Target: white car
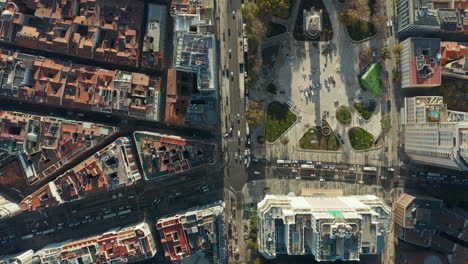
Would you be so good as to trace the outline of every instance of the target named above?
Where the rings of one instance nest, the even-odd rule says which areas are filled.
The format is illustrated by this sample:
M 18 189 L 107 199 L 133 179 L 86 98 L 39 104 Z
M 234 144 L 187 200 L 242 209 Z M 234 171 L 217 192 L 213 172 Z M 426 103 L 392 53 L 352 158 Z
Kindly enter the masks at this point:
M 258 171 L 254 171 L 255 176 L 256 175 L 259 175 L 261 173 Z
M 318 165 L 321 165 L 321 162 L 317 162 L 314 164 Z
M 388 168 L 388 171 L 393 172 L 396 170 L 393 168 Z
M 357 182 L 360 184 L 362 184 L 365 183 L 361 180 Z
M 235 19 L 236 12 L 234 11 L 232 11 L 232 14 Z
M 301 177 L 298 176 L 294 178 L 297 180 L 301 180 Z
M 316 176 L 315 173 L 311 173 L 310 175 L 311 177 L 315 177 Z
M 326 180 L 324 178 L 320 178 L 320 182 L 321 180 L 322 182 Z
M 312 161 L 307 161 L 306 164 L 313 164 Z
M 298 171 L 295 169 L 292 170 L 293 173 L 297 173 Z

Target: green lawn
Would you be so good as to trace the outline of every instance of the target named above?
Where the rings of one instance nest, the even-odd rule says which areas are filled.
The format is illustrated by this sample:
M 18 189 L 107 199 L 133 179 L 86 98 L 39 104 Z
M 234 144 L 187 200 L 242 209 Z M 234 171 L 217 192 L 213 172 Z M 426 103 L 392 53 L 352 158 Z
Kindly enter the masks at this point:
M 295 114 L 289 110 L 287 106 L 282 104 L 278 102 L 273 102 L 268 105 L 267 113 L 266 130 L 266 140 L 269 142 L 274 142 L 295 122 L 297 118 Z
M 354 106 L 356 109 L 365 120 L 369 120 L 371 117 L 376 107 L 376 103 L 375 102 L 371 102 L 366 105 L 361 102 L 357 103 L 355 103 Z
M 351 120 L 351 107 L 347 106 L 341 106 L 337 108 L 336 113 L 336 117 L 339 122 L 345 125 L 350 124 Z
M 273 67 L 274 63 L 274 62 L 279 52 L 279 46 L 280 45 L 276 44 L 275 45 L 267 47 L 262 50 L 262 56 L 263 64 L 266 64 L 270 66 L 271 67 Z
M 358 19 L 356 23 L 347 27 L 348 32 L 352 40 L 356 41 L 360 41 L 373 36 L 376 34 L 376 30 L 373 24 L 367 21 Z
M 275 95 L 277 94 L 277 90 L 275 85 L 272 83 L 271 83 L 266 87 L 266 91 L 271 94 Z
M 379 64 L 375 63 L 374 63 L 361 78 L 360 80 L 363 87 L 368 90 L 375 96 L 380 96 L 381 94 L 380 73 L 380 69 Z
M 349 138 L 353 149 L 358 150 L 362 150 L 371 148 L 373 144 L 374 140 L 374 138 L 372 134 L 363 129 L 358 127 L 353 127 L 349 132 Z
M 267 27 L 266 36 L 267 38 L 271 38 L 271 37 L 285 33 L 287 30 L 288 29 L 284 26 L 280 24 L 272 22 L 270 22 Z
M 319 130 L 317 133 L 316 129 L 309 129 L 299 141 L 300 148 L 305 149 L 318 150 L 322 150 L 335 151 L 339 150 L 341 145 L 336 137 L 333 132 L 328 136 L 323 136 Z

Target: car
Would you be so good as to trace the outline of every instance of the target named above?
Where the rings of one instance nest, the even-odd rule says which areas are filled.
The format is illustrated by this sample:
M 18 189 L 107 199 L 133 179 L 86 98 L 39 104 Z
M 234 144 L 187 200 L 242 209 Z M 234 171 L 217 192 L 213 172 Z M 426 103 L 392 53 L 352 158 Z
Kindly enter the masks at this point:
M 396 170 L 393 168 L 388 168 L 387 170 L 391 172 L 394 172 Z
M 255 176 L 256 175 L 259 175 L 261 173 L 258 171 L 254 171 Z
M 237 134 L 238 136 L 239 139 L 241 137 L 241 133 L 239 129 Z
M 229 52 L 229 57 L 231 60 L 232 54 L 232 50 L 230 48 L 228 52 Z
M 310 170 L 307 172 L 311 173 L 315 173 L 315 170 Z
M 355 168 L 354 167 L 350 167 L 349 170 L 350 171 L 355 171 Z
M 224 138 L 228 138 L 229 137 L 229 133 L 227 131 L 224 135 Z
M 323 181 L 322 182 L 326 180 L 324 178 L 320 178 L 319 181 Z
M 335 168 L 335 166 L 330 166 L 329 168 L 332 170 L 336 169 Z
M 314 163 L 317 165 L 321 165 L 322 163 L 318 161 L 319 162 Z
M 365 183 L 361 180 L 357 182 L 360 184 L 362 184 Z
M 306 164 L 313 164 L 313 162 L 311 161 L 307 161 Z
M 312 173 L 308 176 L 315 177 L 316 176 L 315 173 Z
M 235 18 L 236 12 L 234 11 L 232 11 L 233 18 Z
M 297 180 L 301 180 L 301 178 L 302 177 L 298 176 L 294 178 Z
M 293 173 L 297 173 L 298 171 L 295 169 L 292 170 Z

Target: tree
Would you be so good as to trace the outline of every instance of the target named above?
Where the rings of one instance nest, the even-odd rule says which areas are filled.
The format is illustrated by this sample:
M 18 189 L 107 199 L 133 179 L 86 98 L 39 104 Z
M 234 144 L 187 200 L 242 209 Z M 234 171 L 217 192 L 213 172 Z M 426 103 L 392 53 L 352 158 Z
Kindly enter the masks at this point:
M 392 51 L 393 55 L 395 55 L 395 57 L 400 58 L 400 57 L 403 47 L 401 44 L 395 44 L 397 45 L 393 46 Z
M 260 258 L 256 258 L 253 263 L 254 264 L 262 264 L 262 262 Z
M 381 49 L 381 53 L 380 56 L 383 61 L 385 61 L 387 59 L 391 58 L 391 53 L 389 49 L 387 48 L 389 47 L 385 47 Z
M 249 107 L 246 113 L 246 118 L 248 123 L 250 127 L 256 127 L 260 126 L 263 120 L 264 113 L 261 109 L 261 104 L 258 102 L 251 100 L 253 101 L 249 101 Z
M 348 9 L 339 13 L 340 17 L 340 18 L 343 23 L 347 26 L 351 26 L 357 23 L 359 19 L 357 10 L 352 9 Z
M 243 4 L 242 10 L 241 8 L 242 16 L 242 17 L 246 24 L 250 24 L 253 20 L 258 19 L 260 11 L 259 7 L 255 2 L 247 1 Z
M 248 248 L 258 250 L 258 246 L 257 242 L 250 239 L 249 239 L 247 243 L 247 246 Z
M 278 16 L 283 17 L 287 16 L 287 14 L 289 7 L 289 2 L 286 0 L 261 0 L 257 2 L 259 7 L 266 15 L 271 16 Z
M 283 145 L 285 145 L 289 143 L 289 138 L 286 136 L 285 136 L 281 138 L 280 141 Z

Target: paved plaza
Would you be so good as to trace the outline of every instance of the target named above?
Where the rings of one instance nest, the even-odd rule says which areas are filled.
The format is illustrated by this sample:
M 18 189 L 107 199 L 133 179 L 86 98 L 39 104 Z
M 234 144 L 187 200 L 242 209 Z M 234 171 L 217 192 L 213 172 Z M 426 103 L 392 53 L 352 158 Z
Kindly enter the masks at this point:
M 361 43 L 355 43 L 350 40 L 345 28 L 338 20 L 338 12 L 331 1 L 324 1 L 332 22 L 334 35 L 341 38 L 334 37 L 330 43 L 332 50 L 328 56 L 321 55 L 322 45 L 330 45 L 326 42 L 296 41 L 289 32 L 276 37 L 274 41 L 264 41 L 263 48 L 278 44 L 280 47 L 279 52 L 269 76 L 264 78 L 257 89 L 258 98 L 254 90 L 252 94 L 252 99 L 260 99 L 264 94 L 265 86 L 273 82 L 277 89 L 277 95 L 269 95 L 265 103 L 265 111 L 267 103 L 277 101 L 290 105 L 290 109 L 298 115 L 298 121 L 282 135 L 289 139 L 289 144 L 283 145 L 279 140 L 262 145 L 254 144 L 253 153 L 268 159 L 311 160 L 330 162 L 339 160 L 352 164 L 383 165 L 382 147 L 364 151 L 354 151 L 351 146 L 347 135 L 349 130 L 355 126 L 361 127 L 371 133 L 375 139 L 381 135 L 382 131 L 380 122 L 381 114 L 380 98 L 376 98 L 377 106 L 373 116 L 369 121 L 363 121 L 357 111 L 353 111 L 351 124 L 345 126 L 338 123 L 335 117 L 336 107 L 343 105 L 351 106 L 356 100 L 374 99 L 370 93 L 360 88 L 358 79 L 359 69 L 358 62 L 359 52 L 370 45 L 369 41 Z M 326 119 L 333 130 L 341 135 L 345 143 L 339 152 L 303 150 L 299 148 L 298 142 L 308 129 L 317 126 L 322 126 L 323 114 L 328 113 Z M 263 128 L 253 130 L 253 139 L 263 134 Z

